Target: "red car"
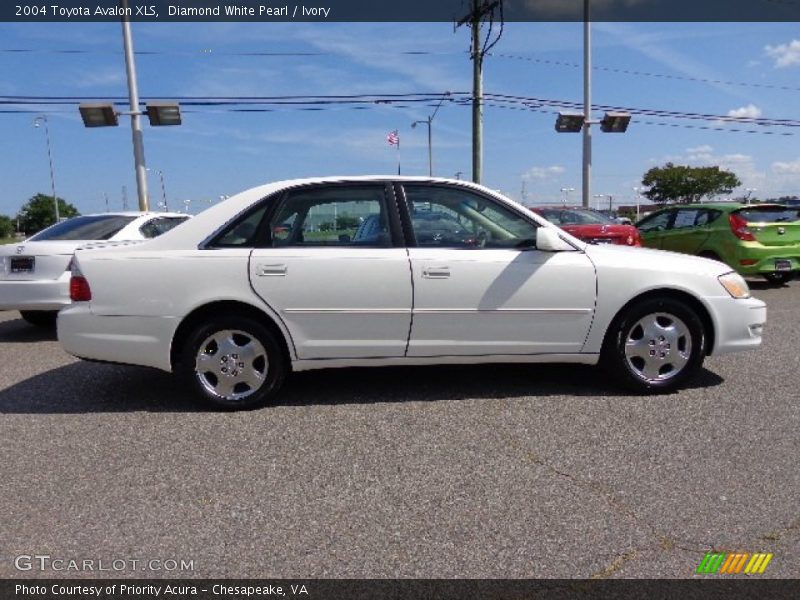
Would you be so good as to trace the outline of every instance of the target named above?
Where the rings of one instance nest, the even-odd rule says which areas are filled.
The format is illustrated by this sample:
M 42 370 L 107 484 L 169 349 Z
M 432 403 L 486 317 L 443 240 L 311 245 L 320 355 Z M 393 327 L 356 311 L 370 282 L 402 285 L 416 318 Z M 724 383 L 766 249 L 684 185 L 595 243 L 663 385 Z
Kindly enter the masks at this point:
M 588 243 L 606 243 L 633 246 L 642 246 L 638 230 L 633 225 L 621 224 L 597 211 L 581 207 L 555 206 L 531 208 L 531 210 L 572 235 Z

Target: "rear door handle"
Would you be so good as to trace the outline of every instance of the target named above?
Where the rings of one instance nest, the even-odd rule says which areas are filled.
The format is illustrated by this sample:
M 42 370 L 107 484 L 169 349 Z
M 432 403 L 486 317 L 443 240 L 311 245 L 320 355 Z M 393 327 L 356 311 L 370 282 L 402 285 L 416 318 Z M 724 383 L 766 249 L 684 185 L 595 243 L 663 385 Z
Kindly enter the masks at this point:
M 259 264 L 256 269 L 256 274 L 259 276 L 286 276 L 287 272 L 287 266 L 284 264 Z
M 423 278 L 436 279 L 445 279 L 450 277 L 450 272 L 449 267 L 445 266 L 438 266 L 436 267 L 432 267 L 424 268 L 422 272 Z

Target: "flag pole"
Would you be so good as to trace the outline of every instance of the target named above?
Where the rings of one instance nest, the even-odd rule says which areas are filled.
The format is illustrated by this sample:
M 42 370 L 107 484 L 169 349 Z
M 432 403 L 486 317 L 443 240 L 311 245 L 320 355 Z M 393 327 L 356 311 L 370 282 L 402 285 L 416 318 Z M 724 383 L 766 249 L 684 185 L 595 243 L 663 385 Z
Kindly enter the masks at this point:
M 400 176 L 401 172 L 400 151 L 400 140 L 399 131 L 397 134 L 397 150 L 398 172 L 398 176 Z

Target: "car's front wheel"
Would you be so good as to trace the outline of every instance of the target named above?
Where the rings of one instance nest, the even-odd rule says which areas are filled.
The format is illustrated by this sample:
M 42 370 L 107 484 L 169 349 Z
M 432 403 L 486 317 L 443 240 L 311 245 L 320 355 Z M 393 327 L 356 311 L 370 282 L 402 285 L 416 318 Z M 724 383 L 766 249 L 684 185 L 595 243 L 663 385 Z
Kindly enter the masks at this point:
M 793 272 L 775 272 L 763 274 L 763 276 L 770 284 L 777 285 L 782 285 L 788 282 L 793 278 L 794 274 Z
M 48 329 L 54 329 L 56 326 L 58 311 L 41 310 L 43 311 L 20 311 L 21 317 L 28 323 L 35 326 Z
M 629 389 L 647 393 L 672 391 L 677 388 L 698 371 L 705 357 L 705 333 L 703 323 L 694 309 L 680 300 L 669 298 L 653 298 L 632 305 L 615 319 L 607 335 L 602 354 L 601 363 L 615 380 Z
M 257 320 L 246 317 L 217 317 L 200 325 L 188 336 L 177 367 L 178 373 L 206 403 L 216 408 L 232 410 L 250 409 L 262 406 L 270 402 L 278 392 L 286 375 L 287 363 L 280 345 L 272 332 Z

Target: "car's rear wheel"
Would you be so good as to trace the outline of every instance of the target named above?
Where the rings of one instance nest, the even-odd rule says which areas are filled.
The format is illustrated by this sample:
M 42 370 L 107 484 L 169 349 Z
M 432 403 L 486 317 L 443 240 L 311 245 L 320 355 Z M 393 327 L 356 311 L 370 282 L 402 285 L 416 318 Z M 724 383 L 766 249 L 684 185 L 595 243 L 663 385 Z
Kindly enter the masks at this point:
M 270 402 L 278 392 L 286 375 L 287 363 L 280 345 L 272 332 L 256 320 L 246 317 L 218 317 L 197 327 L 187 338 L 177 368 L 179 374 L 205 402 L 216 408 L 232 410 L 250 409 L 262 406 Z
M 50 329 L 54 329 L 56 326 L 58 311 L 20 311 L 21 317 L 30 324 L 35 326 Z
M 771 284 L 776 285 L 782 285 L 790 281 L 793 277 L 795 273 L 789 272 L 775 272 L 771 273 L 767 273 L 762 276 Z
M 647 393 L 673 391 L 699 370 L 705 356 L 705 333 L 702 321 L 694 309 L 680 300 L 669 298 L 658 299 L 652 298 L 638 303 L 628 308 L 615 319 L 607 335 L 602 354 L 601 363 L 618 383 L 635 391 Z

